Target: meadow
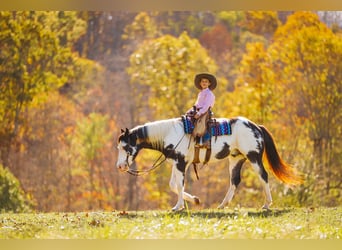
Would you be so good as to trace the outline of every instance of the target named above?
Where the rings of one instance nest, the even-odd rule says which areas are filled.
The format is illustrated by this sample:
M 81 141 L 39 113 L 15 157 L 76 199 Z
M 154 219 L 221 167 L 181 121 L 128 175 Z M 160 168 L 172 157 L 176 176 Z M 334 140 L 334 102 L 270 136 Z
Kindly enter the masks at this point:
M 0 213 L 0 239 L 342 239 L 342 208 L 311 208 L 291 208 L 273 209 L 268 211 L 248 208 L 242 208 L 219 210 L 214 209 L 196 210 L 184 210 L 180 212 L 174 212 L 161 210 L 141 211 L 84 212 L 66 213 L 28 213 L 24 214 L 14 213 Z

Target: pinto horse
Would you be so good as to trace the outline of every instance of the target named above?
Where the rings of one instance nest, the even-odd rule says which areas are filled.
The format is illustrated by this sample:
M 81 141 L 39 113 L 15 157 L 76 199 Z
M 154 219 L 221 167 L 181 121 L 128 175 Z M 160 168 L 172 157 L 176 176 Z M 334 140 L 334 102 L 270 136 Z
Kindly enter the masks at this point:
M 211 147 L 212 153 L 208 163 L 213 163 L 228 158 L 229 160 L 230 184 L 227 193 L 218 208 L 224 208 L 226 204 L 232 200 L 235 191 L 241 181 L 240 172 L 245 161 L 249 160 L 254 169 L 259 175 L 263 188 L 266 199 L 263 209 L 269 209 L 272 202 L 272 198 L 268 181 L 268 174 L 265 169 L 262 161 L 264 152 L 270 167 L 271 172 L 281 181 L 287 184 L 294 185 L 302 183 L 302 179 L 295 169 L 284 163 L 278 153 L 272 136 L 268 130 L 262 125 L 258 125 L 243 117 L 231 118 L 233 119 L 220 118 L 216 119 L 219 123 L 225 122 L 230 124 L 231 128 L 231 134 L 227 135 L 222 135 L 213 137 Z M 178 195 L 178 200 L 172 210 L 175 211 L 184 209 L 184 199 L 195 204 L 200 204 L 199 198 L 184 191 L 184 187 L 185 171 L 191 164 L 194 157 L 194 139 L 190 134 L 186 134 L 184 128 L 185 126 L 181 118 L 172 118 L 174 119 L 161 120 L 140 125 L 131 129 L 122 130 L 118 140 L 118 153 L 117 168 L 123 172 L 129 172 L 132 164 L 141 149 L 145 148 L 159 151 L 169 160 L 173 162 L 171 178 L 169 183 L 171 190 Z M 205 154 L 205 150 L 201 150 L 199 158 L 204 160 Z

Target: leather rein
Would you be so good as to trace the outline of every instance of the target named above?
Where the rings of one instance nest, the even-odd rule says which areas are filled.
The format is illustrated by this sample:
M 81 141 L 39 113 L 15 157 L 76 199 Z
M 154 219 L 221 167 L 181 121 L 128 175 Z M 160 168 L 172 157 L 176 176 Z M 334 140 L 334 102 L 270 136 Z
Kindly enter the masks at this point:
M 150 172 L 151 172 L 157 168 L 163 163 L 167 160 L 168 157 L 171 152 L 170 152 L 166 155 L 165 155 L 162 152 L 158 158 L 150 168 L 145 170 L 140 170 L 129 168 L 129 170 L 125 171 L 131 175 L 136 176 L 141 176 L 149 173 Z M 185 135 L 185 132 L 175 147 L 174 150 L 177 148 L 183 139 Z M 164 155 L 164 158 L 161 162 L 158 163 L 158 162 L 162 157 Z M 128 159 L 129 153 L 127 153 L 127 159 L 126 161 L 128 166 Z

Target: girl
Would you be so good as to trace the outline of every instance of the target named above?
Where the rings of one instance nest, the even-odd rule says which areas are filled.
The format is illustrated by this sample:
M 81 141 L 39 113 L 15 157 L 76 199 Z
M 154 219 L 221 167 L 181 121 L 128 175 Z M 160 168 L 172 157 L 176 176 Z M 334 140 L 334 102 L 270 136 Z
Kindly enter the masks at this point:
M 194 81 L 195 86 L 199 89 L 201 90 L 198 95 L 196 102 L 193 108 L 189 110 L 188 110 L 187 114 L 191 114 L 194 110 L 195 108 L 195 113 L 194 118 L 197 119 L 207 112 L 208 110 L 214 106 L 215 100 L 215 96 L 212 91 L 216 88 L 217 84 L 217 82 L 216 77 L 210 74 L 206 73 L 196 74 Z

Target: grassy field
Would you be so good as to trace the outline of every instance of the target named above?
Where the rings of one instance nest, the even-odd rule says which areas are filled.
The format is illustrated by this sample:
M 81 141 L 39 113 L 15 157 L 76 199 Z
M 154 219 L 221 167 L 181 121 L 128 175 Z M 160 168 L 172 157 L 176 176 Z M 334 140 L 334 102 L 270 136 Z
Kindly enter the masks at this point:
M 237 209 L 184 211 L 175 213 L 168 211 L 129 211 L 60 213 L 40 213 L 20 214 L 4 213 L 0 214 L 0 239 L 342 239 L 342 207 L 337 208 L 302 208 L 274 209 L 267 211 L 243 208 Z

